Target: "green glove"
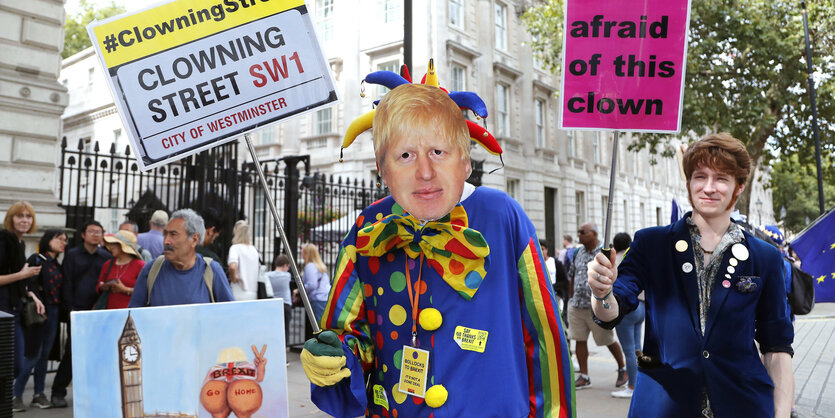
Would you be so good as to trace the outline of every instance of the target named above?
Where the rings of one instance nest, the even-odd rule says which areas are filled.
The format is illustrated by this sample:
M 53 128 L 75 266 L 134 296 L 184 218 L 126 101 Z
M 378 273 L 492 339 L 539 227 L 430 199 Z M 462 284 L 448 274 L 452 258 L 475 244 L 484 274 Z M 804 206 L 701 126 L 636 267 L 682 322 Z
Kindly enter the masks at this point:
M 303 348 L 315 356 L 328 356 L 335 357 L 344 356 L 341 342 L 338 336 L 333 331 L 327 330 L 322 332 L 317 336 L 306 341 Z
M 331 331 L 325 331 L 319 334 L 317 338 L 312 338 L 306 341 L 300 357 L 303 368 L 307 376 L 312 383 L 321 387 L 331 386 L 351 375 L 350 370 L 345 367 L 346 363 L 346 358 L 343 351 L 341 342 L 336 334 Z

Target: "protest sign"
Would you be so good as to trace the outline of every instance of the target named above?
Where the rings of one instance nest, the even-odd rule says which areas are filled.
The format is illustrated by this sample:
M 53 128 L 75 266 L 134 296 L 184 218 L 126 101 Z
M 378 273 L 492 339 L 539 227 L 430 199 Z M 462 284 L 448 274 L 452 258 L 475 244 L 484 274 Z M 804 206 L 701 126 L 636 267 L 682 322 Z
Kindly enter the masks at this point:
M 179 0 L 140 11 L 90 24 L 87 29 L 102 65 L 117 107 L 141 169 L 145 170 L 229 141 L 244 133 L 294 115 L 336 102 L 338 98 L 334 82 L 314 32 L 310 16 L 303 0 Z
M 229 416 L 231 412 L 238 417 L 289 417 L 284 327 L 274 325 L 283 323 L 284 303 L 280 298 L 255 301 L 107 310 L 79 311 L 72 313 L 73 389 L 73 414 L 77 418 L 94 417 L 200 417 Z
M 565 129 L 582 129 L 657 132 L 678 132 L 680 127 L 686 57 L 686 42 L 689 23 L 690 0 L 602 0 L 598 1 L 566 0 L 561 93 L 562 100 L 559 127 Z

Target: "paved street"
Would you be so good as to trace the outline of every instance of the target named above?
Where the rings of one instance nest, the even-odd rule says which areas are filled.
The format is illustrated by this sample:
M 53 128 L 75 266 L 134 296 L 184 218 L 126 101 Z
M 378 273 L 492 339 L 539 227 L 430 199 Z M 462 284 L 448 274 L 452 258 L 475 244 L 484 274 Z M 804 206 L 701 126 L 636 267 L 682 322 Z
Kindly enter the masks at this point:
M 797 410 L 801 417 L 833 417 L 835 409 L 835 303 L 817 304 L 811 314 L 799 318 L 796 323 L 795 354 L 793 363 L 796 380 L 796 398 Z M 626 416 L 629 406 L 628 400 L 615 399 L 610 396 L 616 379 L 616 363 L 605 347 L 599 347 L 590 342 L 589 348 L 590 352 L 589 365 L 593 388 L 577 391 L 578 418 L 613 418 Z M 328 417 L 309 401 L 309 384 L 300 365 L 298 352 L 291 352 L 288 356 L 290 363 L 288 367 L 290 417 Z M 42 418 L 73 417 L 71 408 L 42 410 L 30 409 L 18 416 L 29 418 Z M 28 403 L 32 396 L 32 384 L 31 380 L 23 399 Z M 52 374 L 48 374 L 47 388 L 51 385 Z

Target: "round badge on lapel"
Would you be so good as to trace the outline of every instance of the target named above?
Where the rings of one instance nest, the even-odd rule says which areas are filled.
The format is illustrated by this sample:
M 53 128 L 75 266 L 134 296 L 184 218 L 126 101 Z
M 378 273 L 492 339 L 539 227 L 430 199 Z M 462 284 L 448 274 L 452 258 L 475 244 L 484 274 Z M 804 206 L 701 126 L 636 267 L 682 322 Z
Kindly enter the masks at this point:
M 746 246 L 740 243 L 737 243 L 732 246 L 731 250 L 734 257 L 741 261 L 747 260 L 749 256 L 749 252 Z
M 733 274 L 735 272 L 735 268 L 732 266 L 728 266 L 727 269 L 728 273 Z
M 729 274 L 725 274 L 725 277 L 728 279 L 732 278 L 731 277 L 731 275 Z
M 728 288 L 732 285 L 731 284 L 729 280 L 723 280 L 722 285 L 724 288 Z
M 687 262 L 682 265 L 682 271 L 685 273 L 689 273 L 693 270 L 693 266 L 691 263 Z
M 675 247 L 676 251 L 681 253 L 686 251 L 687 250 L 689 246 L 686 240 L 680 240 L 675 243 Z
M 729 264 L 734 267 L 738 265 L 738 260 L 735 258 L 731 257 L 729 260 Z

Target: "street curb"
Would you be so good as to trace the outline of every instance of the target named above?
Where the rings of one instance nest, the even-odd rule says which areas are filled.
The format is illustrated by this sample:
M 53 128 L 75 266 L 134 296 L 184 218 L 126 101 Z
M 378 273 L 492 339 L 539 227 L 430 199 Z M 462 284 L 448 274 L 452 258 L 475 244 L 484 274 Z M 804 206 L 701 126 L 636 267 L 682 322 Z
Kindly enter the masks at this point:
M 801 317 L 797 316 L 796 317 L 796 321 L 812 320 L 827 319 L 835 319 L 835 314 L 827 314 L 823 315 L 805 315 Z

